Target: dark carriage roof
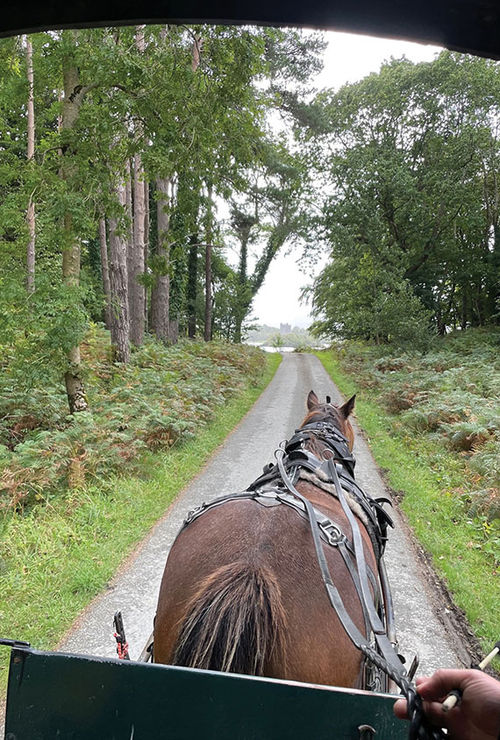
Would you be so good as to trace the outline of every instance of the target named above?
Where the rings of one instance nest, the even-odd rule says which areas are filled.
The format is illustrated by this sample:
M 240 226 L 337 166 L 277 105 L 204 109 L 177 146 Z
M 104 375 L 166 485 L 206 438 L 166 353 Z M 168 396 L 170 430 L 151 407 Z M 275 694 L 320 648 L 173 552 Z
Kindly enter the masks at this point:
M 50 28 L 123 24 L 164 21 L 181 22 L 253 23 L 297 25 L 360 33 L 432 43 L 453 49 L 500 59 L 500 0 L 25 0 L 17 3 L 11 0 L 3 5 L 0 21 L 0 35 L 7 35 Z

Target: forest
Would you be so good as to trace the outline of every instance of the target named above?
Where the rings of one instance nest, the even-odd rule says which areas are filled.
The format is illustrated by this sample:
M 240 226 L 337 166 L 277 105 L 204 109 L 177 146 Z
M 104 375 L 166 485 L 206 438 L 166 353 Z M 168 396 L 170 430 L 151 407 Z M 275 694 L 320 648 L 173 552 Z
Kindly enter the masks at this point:
M 500 255 L 499 133 L 500 69 L 497 62 L 444 51 L 431 62 L 413 63 L 403 58 L 384 63 L 379 72 L 336 90 L 314 88 L 326 43 L 321 33 L 284 29 L 170 25 L 59 31 L 1 40 L 0 113 L 0 456 L 8 507 L 19 500 L 18 477 L 38 466 L 59 433 L 67 462 L 115 437 L 118 449 L 126 426 L 116 422 L 122 385 L 141 420 L 132 444 L 139 447 L 146 439 L 176 439 L 187 418 L 158 411 L 146 413 L 139 397 L 141 386 L 157 397 L 151 377 L 169 357 L 168 348 L 193 340 L 241 342 L 251 326 L 252 303 L 276 254 L 296 245 L 306 267 L 322 260 L 323 268 L 305 292 L 315 318 L 311 331 L 324 341 L 339 338 L 426 349 L 433 336 L 499 325 Z M 73 438 L 84 440 L 73 456 Z M 192 352 L 179 347 L 179 355 L 185 358 Z M 107 421 L 95 422 L 102 410 Z
M 321 68 L 325 42 L 321 34 L 289 30 L 224 27 L 143 26 L 132 28 L 53 32 L 2 40 L 0 91 L 1 170 L 0 187 L 0 348 L 18 385 L 35 387 L 48 378 L 64 378 L 70 413 L 88 408 L 79 347 L 92 322 L 109 330 L 113 362 L 126 364 L 148 336 L 170 345 L 182 337 L 242 341 L 254 298 L 276 253 L 294 244 L 301 246 L 305 264 L 324 258 L 326 267 L 305 291 L 315 316 L 314 331 L 320 336 L 425 344 L 431 334 L 499 323 L 500 215 L 498 175 L 500 82 L 498 63 L 444 51 L 431 64 L 390 59 L 378 73 L 337 90 L 314 90 L 314 78 Z
M 407 516 L 419 544 L 432 559 L 433 571 L 444 579 L 446 591 L 451 590 L 454 604 L 464 611 L 485 652 L 495 642 L 498 628 L 498 578 L 500 574 L 500 421 L 498 400 L 500 396 L 499 330 L 478 328 L 455 332 L 445 337 L 436 337 L 425 351 L 351 340 L 332 350 L 316 353 L 345 396 L 356 392 L 357 418 L 370 442 L 370 448 L 399 507 Z
M 433 62 L 414 64 L 405 60 L 391 60 L 377 73 L 338 91 L 321 92 L 313 103 L 312 133 L 306 128 L 301 133 L 323 178 L 325 194 L 322 216 L 323 233 L 330 259 L 311 290 L 317 320 L 316 328 L 322 335 L 369 339 L 381 343 L 391 340 L 401 344 L 425 344 L 431 334 L 446 335 L 450 330 L 499 324 L 500 229 L 499 204 L 500 69 L 497 62 L 444 51 Z
M 49 372 L 63 373 L 71 413 L 87 409 L 79 346 L 91 321 L 101 322 L 109 329 L 114 362 L 129 363 L 131 347 L 141 347 L 146 332 L 162 342 L 175 343 L 179 336 L 210 338 L 215 335 L 239 342 L 242 322 L 277 250 L 304 231 L 303 191 L 307 185 L 300 156 L 292 152 L 283 132 L 272 133 L 268 118 L 276 109 L 285 120 L 284 86 L 296 85 L 297 91 L 320 65 L 321 37 L 291 31 L 223 28 L 141 27 L 136 28 L 54 32 L 1 41 L 0 119 L 2 160 L 0 200 L 2 288 L 0 345 L 11 347 L 35 384 Z M 235 267 L 224 260 L 222 235 L 216 207 L 224 202 L 237 256 Z M 259 235 L 264 245 L 254 265 L 249 266 L 248 251 Z

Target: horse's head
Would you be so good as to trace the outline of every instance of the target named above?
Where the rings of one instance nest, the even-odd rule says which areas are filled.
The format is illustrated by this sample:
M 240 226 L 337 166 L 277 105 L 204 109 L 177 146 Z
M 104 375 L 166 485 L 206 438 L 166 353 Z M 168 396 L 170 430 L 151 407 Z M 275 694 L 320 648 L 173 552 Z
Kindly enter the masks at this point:
M 354 444 L 354 433 L 348 417 L 351 413 L 354 407 L 355 401 L 355 394 L 341 406 L 336 406 L 331 403 L 329 395 L 326 398 L 326 403 L 321 403 L 314 391 L 311 390 L 308 395 L 307 402 L 308 413 L 303 422 L 303 425 L 314 422 L 326 422 L 331 424 L 347 438 L 351 452 Z

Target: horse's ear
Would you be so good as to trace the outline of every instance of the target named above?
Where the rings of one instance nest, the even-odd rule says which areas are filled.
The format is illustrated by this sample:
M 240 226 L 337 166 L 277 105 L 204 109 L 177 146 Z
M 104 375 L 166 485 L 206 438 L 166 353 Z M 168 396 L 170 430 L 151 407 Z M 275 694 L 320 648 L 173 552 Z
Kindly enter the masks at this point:
M 311 411 L 316 407 L 320 405 L 319 400 L 317 396 L 313 390 L 311 390 L 308 395 L 307 400 L 307 407 L 309 411 Z
M 347 401 L 341 406 L 339 410 L 344 418 L 347 419 L 354 409 L 356 394 L 355 394 Z

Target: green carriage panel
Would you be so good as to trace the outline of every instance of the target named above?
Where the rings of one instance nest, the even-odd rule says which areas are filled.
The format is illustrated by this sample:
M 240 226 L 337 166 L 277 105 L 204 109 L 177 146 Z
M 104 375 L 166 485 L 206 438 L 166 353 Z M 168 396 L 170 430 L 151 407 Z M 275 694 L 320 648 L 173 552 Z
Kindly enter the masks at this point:
M 6 716 L 6 740 L 84 740 L 95 739 L 118 740 L 149 740 L 163 738 L 182 740 L 204 739 L 213 740 L 359 740 L 359 725 L 368 724 L 376 730 L 375 740 L 407 738 L 408 725 L 393 716 L 394 696 L 199 670 L 14 648 L 11 657 Z

